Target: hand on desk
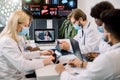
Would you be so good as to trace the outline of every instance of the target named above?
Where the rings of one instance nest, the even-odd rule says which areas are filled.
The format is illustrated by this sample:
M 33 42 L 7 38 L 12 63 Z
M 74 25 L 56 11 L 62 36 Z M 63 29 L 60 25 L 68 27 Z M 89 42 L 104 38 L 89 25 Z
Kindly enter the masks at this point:
M 68 64 L 69 65 L 72 67 L 80 67 L 78 68 L 83 67 L 85 68 L 87 66 L 87 62 L 83 62 L 76 58 L 74 59 L 69 61 Z M 58 73 L 61 74 L 65 69 L 64 65 L 61 63 L 60 63 L 56 65 L 56 68 L 55 68 Z
M 64 50 L 69 50 L 70 48 L 70 46 L 68 42 L 64 41 L 59 41 L 60 48 Z
M 69 61 L 68 64 L 72 67 L 79 67 L 80 68 L 82 63 L 83 62 L 76 58 L 74 59 Z
M 29 46 L 25 49 L 31 51 L 36 51 L 41 49 L 38 47 L 34 47 L 34 48 L 30 46 Z
M 54 51 L 52 50 L 43 50 L 45 51 L 41 51 L 40 54 L 41 55 L 53 55 L 54 53 Z
M 45 66 L 51 64 L 52 64 L 52 62 L 55 58 L 51 55 L 50 57 L 43 60 L 43 62 Z
M 87 62 L 84 62 L 80 60 L 77 58 L 74 59 L 69 61 L 68 63 L 71 67 L 75 67 L 82 68 L 80 67 L 85 68 L 87 66 Z

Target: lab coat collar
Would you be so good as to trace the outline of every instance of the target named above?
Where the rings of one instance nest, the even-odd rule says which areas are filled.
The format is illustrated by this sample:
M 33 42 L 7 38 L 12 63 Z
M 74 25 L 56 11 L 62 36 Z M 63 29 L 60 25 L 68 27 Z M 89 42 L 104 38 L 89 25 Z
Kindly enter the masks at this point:
M 118 48 L 120 48 L 120 42 L 118 43 L 117 43 L 112 46 L 111 46 L 110 50 Z
M 83 27 L 83 31 L 86 31 L 87 28 L 89 28 L 90 24 L 89 20 L 86 25 Z

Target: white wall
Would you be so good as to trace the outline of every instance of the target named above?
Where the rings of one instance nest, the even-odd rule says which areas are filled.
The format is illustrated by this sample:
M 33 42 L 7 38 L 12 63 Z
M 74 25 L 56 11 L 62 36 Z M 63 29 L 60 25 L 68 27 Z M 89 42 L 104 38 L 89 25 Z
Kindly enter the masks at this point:
M 89 20 L 93 22 L 91 23 L 95 23 L 93 24 L 96 25 L 93 18 L 90 16 L 90 12 L 91 8 L 92 7 L 97 3 L 101 2 L 102 1 L 107 1 L 111 2 L 114 6 L 115 8 L 119 8 L 120 10 L 120 0 L 78 0 L 78 8 L 79 8 L 85 12 L 88 17 Z
M 0 0 L 0 24 L 5 25 L 7 20 L 11 13 L 17 9 L 21 9 L 21 0 Z

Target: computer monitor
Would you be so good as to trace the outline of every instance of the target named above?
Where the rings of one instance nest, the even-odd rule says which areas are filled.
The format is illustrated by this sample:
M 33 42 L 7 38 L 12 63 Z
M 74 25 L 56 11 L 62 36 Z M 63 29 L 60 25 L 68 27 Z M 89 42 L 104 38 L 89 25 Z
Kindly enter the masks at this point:
M 49 19 L 56 18 L 67 17 L 67 16 L 72 10 L 73 9 L 77 8 L 77 0 L 22 0 L 22 8 L 23 10 L 27 10 L 31 12 L 33 16 L 33 18 L 37 18 L 41 19 L 42 18 Z
M 40 43 L 47 42 L 47 43 L 51 42 L 55 42 L 55 30 L 53 29 L 34 29 L 34 39 L 36 43 Z

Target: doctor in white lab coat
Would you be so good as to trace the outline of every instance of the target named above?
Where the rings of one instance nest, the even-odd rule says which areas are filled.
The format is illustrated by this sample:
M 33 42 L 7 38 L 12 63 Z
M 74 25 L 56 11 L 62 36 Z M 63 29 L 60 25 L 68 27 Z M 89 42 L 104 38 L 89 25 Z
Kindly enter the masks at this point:
M 93 62 L 85 64 L 85 62 L 82 62 L 82 61 L 77 64 L 80 66 L 86 67 L 87 68 L 83 71 L 81 71 L 81 73 L 77 75 L 76 76 L 72 75 L 66 71 L 65 70 L 64 66 L 62 64 L 58 64 L 56 67 L 57 72 L 61 74 L 61 80 L 120 80 L 120 60 L 119 62 L 120 58 L 120 33 L 119 35 L 120 29 L 120 9 L 111 9 L 113 10 L 104 11 L 101 15 L 101 20 L 103 21 L 104 25 L 104 32 L 105 38 L 108 38 L 108 41 L 111 42 L 112 46 L 103 54 L 100 54 Z
M 86 15 L 82 10 L 78 9 L 76 9 L 72 10 L 72 11 L 68 16 L 68 17 L 73 24 L 75 28 L 76 29 L 78 30 L 78 34 L 73 38 L 79 42 L 79 45 L 82 53 L 85 54 L 88 52 L 94 51 L 98 49 L 98 45 L 100 41 L 100 36 L 99 32 L 98 32 L 96 27 L 93 27 L 91 22 L 89 22 Z M 70 47 L 68 43 L 64 41 L 63 41 L 59 43 L 61 44 L 60 45 L 61 49 L 68 50 L 70 49 Z
M 91 12 L 90 15 L 94 18 L 97 25 L 97 28 L 101 35 L 101 39 L 99 44 L 98 45 L 98 50 L 94 52 L 91 52 L 87 53 L 86 57 L 89 58 L 87 59 L 91 61 L 98 56 L 100 54 L 105 53 L 103 52 L 108 51 L 106 50 L 110 48 L 110 45 L 108 41 L 107 42 L 107 38 L 105 41 L 104 36 L 103 23 L 100 18 L 100 15 L 103 11 L 111 9 L 114 9 L 114 7 L 110 2 L 106 1 L 101 1 L 103 2 L 98 3 L 94 6 L 91 8 Z
M 18 34 L 25 31 L 23 30 L 28 26 L 30 21 L 30 17 L 25 11 L 21 10 L 15 10 L 17 11 L 13 12 L 9 18 L 5 28 L 3 30 L 0 35 L 0 52 L 1 52 L 0 54 L 4 56 L 15 68 L 21 72 L 28 73 L 33 70 L 40 68 L 46 65 L 48 65 L 52 63 L 52 60 L 54 60 L 54 57 L 50 56 L 50 57 L 46 59 L 42 59 L 34 60 L 34 58 L 40 58 L 41 55 L 50 55 L 54 53 L 50 50 L 40 51 L 30 52 L 26 52 L 23 50 L 23 46 L 20 45 L 20 39 Z
M 97 25 L 97 28 L 98 30 L 101 34 L 101 40 L 99 46 L 99 53 L 104 53 L 107 49 L 108 48 L 111 46 L 107 43 L 108 42 L 104 40 L 104 34 L 103 27 L 103 23 L 100 18 L 100 15 L 103 11 L 111 9 L 114 9 L 114 7 L 110 2 L 106 1 L 101 1 L 103 2 L 98 3 L 91 8 L 91 10 L 90 15 L 94 18 Z

